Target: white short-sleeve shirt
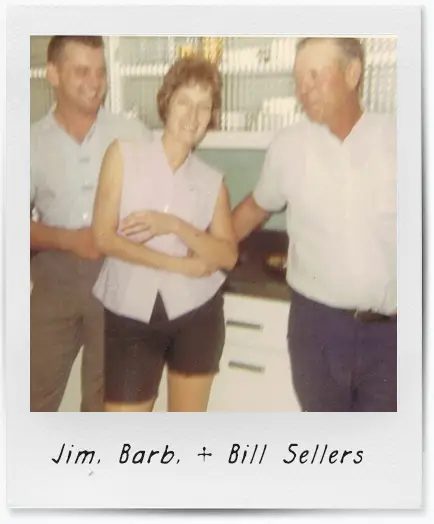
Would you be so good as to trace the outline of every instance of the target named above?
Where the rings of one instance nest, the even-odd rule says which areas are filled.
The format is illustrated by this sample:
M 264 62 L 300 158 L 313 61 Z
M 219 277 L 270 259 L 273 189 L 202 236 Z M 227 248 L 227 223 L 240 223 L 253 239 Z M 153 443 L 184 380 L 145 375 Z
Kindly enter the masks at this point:
M 309 298 L 334 307 L 369 309 L 386 313 L 395 312 L 397 305 L 396 280 L 397 276 L 396 225 L 397 212 L 396 191 L 397 173 L 396 118 L 392 116 L 365 113 L 354 127 L 348 137 L 342 142 L 325 127 L 307 120 L 283 130 L 274 139 L 267 153 L 261 176 L 253 193 L 254 200 L 267 211 L 276 211 L 286 206 L 287 229 L 289 238 L 287 277 L 289 285 Z

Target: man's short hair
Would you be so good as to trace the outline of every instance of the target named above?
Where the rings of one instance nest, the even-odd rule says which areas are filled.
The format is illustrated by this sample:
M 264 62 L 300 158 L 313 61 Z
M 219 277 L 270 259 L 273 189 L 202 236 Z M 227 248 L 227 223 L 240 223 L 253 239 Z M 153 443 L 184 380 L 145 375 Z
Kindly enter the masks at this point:
M 65 47 L 68 42 L 77 42 L 93 48 L 104 48 L 104 42 L 102 36 L 69 36 L 71 35 L 63 36 L 57 35 L 52 37 L 48 45 L 47 52 L 47 61 L 51 63 L 57 63 Z
M 357 38 L 337 37 L 306 37 L 298 41 L 296 49 L 297 53 L 303 49 L 308 43 L 313 41 L 328 40 L 334 42 L 340 50 L 345 63 L 345 64 L 354 59 L 359 60 L 361 65 L 361 75 L 358 86 L 359 92 L 361 92 L 363 81 L 365 62 L 364 46 L 361 40 Z
M 357 59 L 361 62 L 362 66 L 364 66 L 364 50 L 363 45 L 360 39 L 356 38 L 336 37 L 307 37 L 301 39 L 297 44 L 297 52 L 306 46 L 306 44 L 312 41 L 327 40 L 333 41 L 337 45 L 341 51 L 344 57 L 348 59 L 348 60 Z

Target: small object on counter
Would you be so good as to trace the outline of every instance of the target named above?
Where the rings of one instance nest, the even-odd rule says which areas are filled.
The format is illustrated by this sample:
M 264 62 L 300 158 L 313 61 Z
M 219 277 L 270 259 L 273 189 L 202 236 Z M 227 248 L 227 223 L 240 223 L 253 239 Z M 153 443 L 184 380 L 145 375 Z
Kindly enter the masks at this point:
M 285 279 L 286 274 L 287 262 L 287 255 L 280 253 L 272 253 L 266 257 L 264 264 L 264 270 L 272 276 Z

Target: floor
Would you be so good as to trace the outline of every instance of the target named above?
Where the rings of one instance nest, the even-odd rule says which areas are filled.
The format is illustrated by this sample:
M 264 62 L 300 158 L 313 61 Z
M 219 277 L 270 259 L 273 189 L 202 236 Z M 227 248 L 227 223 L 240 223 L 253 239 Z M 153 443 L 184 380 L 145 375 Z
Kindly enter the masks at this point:
M 80 409 L 80 381 L 80 372 L 82 356 L 82 350 L 81 350 L 74 363 L 69 379 L 68 383 L 59 411 L 66 412 L 78 412 Z

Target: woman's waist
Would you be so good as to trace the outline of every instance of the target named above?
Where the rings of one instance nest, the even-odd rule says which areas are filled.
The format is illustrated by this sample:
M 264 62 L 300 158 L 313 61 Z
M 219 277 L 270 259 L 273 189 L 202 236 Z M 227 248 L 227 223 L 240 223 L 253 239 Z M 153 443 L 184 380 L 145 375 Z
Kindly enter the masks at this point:
M 118 285 L 127 285 L 137 287 L 149 285 L 149 281 L 160 283 L 172 283 L 203 286 L 208 282 L 219 280 L 224 281 L 225 275 L 222 271 L 218 270 L 210 275 L 199 277 L 188 276 L 183 274 L 149 266 L 136 264 L 111 257 L 107 257 L 104 261 L 99 280 L 103 281 L 105 284 Z
M 93 289 L 94 295 L 107 307 L 115 311 L 122 312 L 129 315 L 138 311 L 142 311 L 147 302 L 159 292 L 170 301 L 171 315 L 177 314 L 189 306 L 193 308 L 211 298 L 224 282 L 225 276 L 221 271 L 217 271 L 211 275 L 197 278 L 153 268 L 142 266 L 127 265 L 120 261 L 107 258 Z

